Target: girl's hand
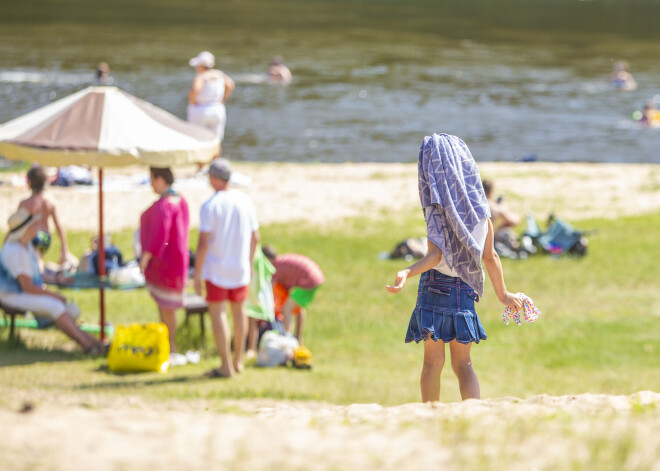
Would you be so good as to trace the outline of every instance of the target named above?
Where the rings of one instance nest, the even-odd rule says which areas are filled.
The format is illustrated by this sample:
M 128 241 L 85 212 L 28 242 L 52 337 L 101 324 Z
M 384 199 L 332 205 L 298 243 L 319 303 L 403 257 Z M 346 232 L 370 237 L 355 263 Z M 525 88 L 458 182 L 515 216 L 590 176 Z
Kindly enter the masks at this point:
M 523 308 L 523 304 L 522 299 L 518 296 L 511 293 L 506 290 L 503 295 L 499 298 L 501 303 L 515 311 L 517 311 Z
M 406 269 L 397 273 L 394 286 L 387 285 L 386 288 L 391 293 L 398 293 L 404 286 L 408 276 L 410 270 Z

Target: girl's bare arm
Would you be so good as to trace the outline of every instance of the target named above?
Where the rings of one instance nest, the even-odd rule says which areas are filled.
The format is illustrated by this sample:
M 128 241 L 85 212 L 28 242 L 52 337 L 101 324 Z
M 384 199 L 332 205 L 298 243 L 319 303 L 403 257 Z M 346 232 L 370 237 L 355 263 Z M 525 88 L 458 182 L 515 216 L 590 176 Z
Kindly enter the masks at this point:
M 59 261 L 61 265 L 66 261 L 66 257 L 68 252 L 68 246 L 66 236 L 63 228 L 60 222 L 57 214 L 55 205 L 51 203 L 51 209 L 50 213 L 57 233 L 60 240 L 61 245 L 60 250 L 60 259 Z
M 421 259 L 407 268 L 398 272 L 396 275 L 394 286 L 387 285 L 386 287 L 389 292 L 394 293 L 398 293 L 403 288 L 408 277 L 414 276 L 424 272 L 438 265 L 442 258 L 442 252 L 434 243 L 427 239 L 428 251 L 426 255 Z
M 506 290 L 501 262 L 497 253 L 494 247 L 494 232 L 492 222 L 489 217 L 488 222 L 488 231 L 483 254 L 482 259 L 498 299 L 505 305 L 513 309 L 517 310 L 522 307 L 522 300 L 517 296 L 510 293 Z

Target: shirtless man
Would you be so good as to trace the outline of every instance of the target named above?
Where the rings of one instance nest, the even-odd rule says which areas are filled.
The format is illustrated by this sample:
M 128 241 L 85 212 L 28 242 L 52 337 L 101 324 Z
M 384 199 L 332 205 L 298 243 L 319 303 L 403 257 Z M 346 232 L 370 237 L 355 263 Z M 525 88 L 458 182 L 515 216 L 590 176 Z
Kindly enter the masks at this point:
M 520 223 L 520 217 L 516 214 L 508 209 L 504 204 L 497 200 L 493 201 L 492 197 L 493 189 L 493 183 L 488 180 L 483 180 L 482 183 L 488 202 L 491 213 L 491 219 L 493 223 L 495 238 L 506 238 L 512 235 L 512 228 Z
M 65 233 L 59 221 L 54 202 L 44 194 L 44 190 L 47 178 L 43 167 L 39 166 L 35 166 L 30 169 L 27 174 L 28 184 L 32 192 L 31 196 L 20 202 L 19 209 L 23 208 L 33 215 L 39 214 L 42 217 L 35 223 L 37 226 L 37 247 L 43 253 L 50 247 L 51 238 L 49 227 L 49 220 L 52 219 L 57 233 L 61 243 L 59 264 L 63 264 L 66 260 L 68 249 Z
M 275 56 L 271 61 L 269 66 L 268 73 L 268 80 L 275 83 L 286 84 L 290 83 L 292 79 L 292 75 L 290 71 L 282 62 L 282 58 L 279 56 Z

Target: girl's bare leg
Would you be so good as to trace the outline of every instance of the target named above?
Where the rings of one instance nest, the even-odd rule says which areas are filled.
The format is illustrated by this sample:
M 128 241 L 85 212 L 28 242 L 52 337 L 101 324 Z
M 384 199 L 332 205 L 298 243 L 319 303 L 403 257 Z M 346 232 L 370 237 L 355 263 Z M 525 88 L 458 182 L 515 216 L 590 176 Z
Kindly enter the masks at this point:
M 258 341 L 259 331 L 257 323 L 257 320 L 253 318 L 249 318 L 248 323 L 247 351 L 248 352 L 253 351 L 251 352 L 256 352 L 258 347 Z
M 294 300 L 289 296 L 284 303 L 282 307 L 283 320 L 285 331 L 289 333 L 293 333 L 293 325 L 292 323 L 293 311 L 297 305 Z
M 470 354 L 471 344 L 462 344 L 453 339 L 449 345 L 450 349 L 452 369 L 458 378 L 461 396 L 463 400 L 471 398 L 480 399 L 480 388 L 478 379 L 472 365 Z
M 295 334 L 298 341 L 300 345 L 303 345 L 303 328 L 305 323 L 306 315 L 306 310 L 301 307 L 300 312 L 296 317 L 295 328 Z
M 168 329 L 170 348 L 171 353 L 176 351 L 175 343 L 176 331 L 177 326 L 176 321 L 175 310 L 158 306 L 160 319 L 162 323 L 166 325 Z
M 441 340 L 436 342 L 429 338 L 424 341 L 424 362 L 420 380 L 421 394 L 423 402 L 435 402 L 439 401 L 440 395 L 440 378 L 445 359 L 445 351 L 444 344 Z

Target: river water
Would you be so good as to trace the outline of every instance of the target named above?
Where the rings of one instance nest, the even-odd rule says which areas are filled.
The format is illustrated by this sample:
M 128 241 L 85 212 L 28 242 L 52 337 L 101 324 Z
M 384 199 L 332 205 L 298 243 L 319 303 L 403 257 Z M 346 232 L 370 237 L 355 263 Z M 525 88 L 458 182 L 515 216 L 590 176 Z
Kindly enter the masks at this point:
M 0 0 L 0 124 L 92 84 L 97 62 L 108 61 L 116 85 L 185 119 L 186 95 L 194 72 L 187 62 L 201 50 L 209 50 L 217 56 L 217 66 L 236 80 L 238 88 L 228 102 L 228 120 L 223 148 L 230 158 L 250 161 L 415 162 L 422 137 L 436 131 L 456 134 L 467 142 L 477 160 L 518 160 L 525 157 L 548 161 L 659 162 L 660 129 L 642 129 L 631 116 L 649 98 L 660 102 L 659 5 L 655 1 L 483 0 L 444 1 L 328 0 L 29 0 L 18 2 Z M 295 78 L 287 88 L 257 82 L 273 55 L 282 55 Z M 636 91 L 616 92 L 606 82 L 614 61 L 625 58 L 639 85 Z

